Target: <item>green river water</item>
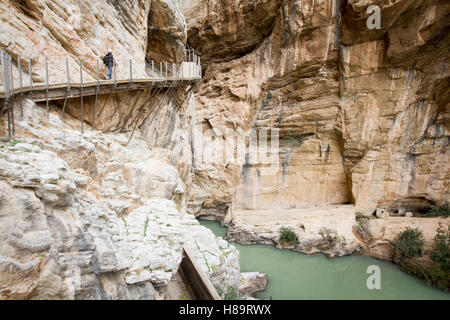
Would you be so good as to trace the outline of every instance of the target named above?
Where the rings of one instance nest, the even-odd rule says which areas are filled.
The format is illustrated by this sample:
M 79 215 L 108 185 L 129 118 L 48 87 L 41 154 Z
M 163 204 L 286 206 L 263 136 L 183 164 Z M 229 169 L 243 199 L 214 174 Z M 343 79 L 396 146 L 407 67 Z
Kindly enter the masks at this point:
M 265 291 L 259 293 L 258 298 L 263 299 L 314 299 L 441 299 L 450 300 L 450 294 L 439 289 L 429 286 L 422 280 L 401 271 L 397 265 L 384 261 L 358 255 L 354 255 L 336 258 L 327 258 L 323 253 L 310 256 L 289 250 L 280 250 L 268 245 L 243 245 L 232 243 L 240 251 L 240 258 L 241 272 L 259 271 L 268 275 L 268 285 Z M 381 273 L 381 289 L 368 290 L 366 283 L 368 278 L 371 274 L 366 274 L 367 268 L 372 265 L 380 266 Z M 217 237 L 226 237 L 226 228 L 221 226 L 218 222 L 200 220 L 201 225 L 208 227 Z

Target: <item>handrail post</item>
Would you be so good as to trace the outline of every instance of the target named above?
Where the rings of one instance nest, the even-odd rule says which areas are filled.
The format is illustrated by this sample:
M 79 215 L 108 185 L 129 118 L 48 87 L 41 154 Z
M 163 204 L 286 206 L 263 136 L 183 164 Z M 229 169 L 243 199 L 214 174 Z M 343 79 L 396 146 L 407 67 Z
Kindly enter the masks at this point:
M 31 95 L 31 91 L 33 87 L 32 74 L 32 65 L 31 58 L 29 58 L 28 63 L 28 67 L 29 79 L 30 93 Z
M 9 55 L 9 60 L 10 76 L 10 82 L 11 86 L 10 91 L 11 89 L 11 95 L 15 94 L 14 93 L 14 83 L 13 70 L 12 61 L 12 57 L 13 56 Z
M 96 59 L 96 73 L 97 81 L 97 85 L 98 87 L 100 83 L 99 76 L 99 59 Z
M 175 63 L 172 63 L 172 77 L 174 81 L 176 78 L 176 74 L 175 71 L 176 73 L 175 67 Z
M 80 90 L 81 108 L 81 118 L 80 116 L 81 122 L 81 133 L 83 133 L 84 129 L 84 124 L 83 126 L 84 118 L 84 112 L 83 95 L 83 78 L 82 65 L 82 61 L 80 59 Z
M 21 59 L 19 55 L 18 57 L 18 64 L 19 80 L 19 86 L 22 93 L 23 91 L 23 85 L 21 71 Z
M 152 59 L 152 82 L 154 82 L 154 77 L 155 79 L 154 72 L 154 62 Z
M 96 59 L 96 67 L 97 83 L 95 93 L 94 107 L 92 117 L 92 125 L 91 129 L 94 130 L 95 128 L 95 120 L 97 107 L 98 101 L 98 94 L 100 82 L 99 81 L 99 59 Z
M 11 86 L 10 91 L 11 92 L 10 95 L 13 96 L 14 94 L 14 81 L 13 72 L 12 57 L 13 56 L 9 55 L 9 59 L 10 77 L 10 82 Z M 10 109 L 11 115 L 12 122 L 11 120 L 12 126 L 12 133 L 13 137 L 15 134 L 14 115 L 14 105 L 11 103 Z
M 117 65 L 115 61 L 113 62 L 114 78 L 114 86 L 118 85 L 117 84 L 117 80 L 116 69 L 117 69 L 116 67 Z
M 49 82 L 48 69 L 48 65 L 47 56 L 45 59 L 45 67 L 46 85 L 46 109 L 47 121 L 49 118 L 49 103 L 48 96 Z
M 132 70 L 133 72 L 132 65 L 132 59 L 130 59 L 130 80 L 131 84 L 133 81 L 133 77 Z
M 169 63 L 165 62 L 165 75 L 166 83 L 168 80 L 168 64 Z
M 69 91 L 71 87 L 70 76 L 70 70 L 69 65 L 68 58 L 66 58 L 66 67 L 67 83 L 67 90 Z
M 44 61 L 45 66 L 45 70 L 46 84 L 46 89 L 48 89 L 49 85 L 48 69 L 48 62 L 46 57 L 45 59 L 45 63 Z
M 79 60 L 80 70 L 80 86 L 83 87 L 83 79 L 82 66 L 82 62 L 83 61 Z
M 7 111 L 8 134 L 9 137 L 11 137 L 11 130 L 10 115 L 8 91 L 7 86 L 8 88 L 7 82 L 6 61 L 6 54 L 2 49 L 1 51 L 1 57 L 2 75 L 3 85 L 5 93 L 4 106 L 4 107 Z
M 192 75 L 193 71 L 192 64 L 191 60 L 193 60 L 192 54 L 192 50 L 190 48 L 189 53 L 189 79 L 192 79 Z
M 1 59 L 0 61 L 2 69 L 2 76 L 3 86 L 5 89 L 4 75 L 3 77 L 4 73 L 3 58 L 3 50 L 0 50 L 0 59 Z M 5 95 L 6 97 L 6 93 L 5 91 Z
M 7 74 L 6 71 L 5 54 L 3 50 L 1 50 L 1 58 L 2 72 L 3 88 L 4 86 L 5 97 L 8 98 L 7 80 L 6 79 Z
M 21 63 L 21 59 L 19 55 L 18 58 L 18 69 L 19 77 L 20 95 L 20 120 L 23 120 L 23 85 L 22 78 Z
M 66 70 L 67 84 L 65 97 L 63 107 L 61 116 L 64 117 L 65 107 L 66 109 L 67 100 L 70 90 L 70 71 L 69 67 L 68 58 L 66 58 Z
M 194 51 L 193 67 L 194 71 L 193 69 L 193 78 L 197 78 L 197 56 Z

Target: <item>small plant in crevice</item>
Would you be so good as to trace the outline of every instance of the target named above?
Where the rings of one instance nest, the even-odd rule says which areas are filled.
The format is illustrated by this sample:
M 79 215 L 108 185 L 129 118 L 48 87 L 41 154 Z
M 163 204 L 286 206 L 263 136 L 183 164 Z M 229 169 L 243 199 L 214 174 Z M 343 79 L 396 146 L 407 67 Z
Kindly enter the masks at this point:
M 449 217 L 450 215 L 450 206 L 449 202 L 445 201 L 437 204 L 433 206 L 432 207 L 427 213 L 426 216 L 431 217 L 438 217 L 440 216 L 445 217 Z
M 397 235 L 393 242 L 395 250 L 395 254 L 401 259 L 404 259 L 421 256 L 424 245 L 424 240 L 423 235 L 421 230 L 417 228 L 413 230 L 409 228 Z
M 127 236 L 128 234 L 129 236 L 128 226 L 126 221 L 123 217 L 121 218 L 125 226 Z
M 217 285 L 213 285 L 217 293 L 220 297 L 223 297 L 223 293 L 224 293 L 223 289 L 219 286 Z
M 24 143 L 23 142 L 22 140 L 14 140 L 10 142 L 10 146 L 13 147 L 18 144 L 20 143 Z
M 309 135 L 305 134 L 306 135 L 293 135 L 282 137 L 281 140 L 282 141 L 287 145 L 288 145 L 293 148 L 299 148 L 303 143 Z
M 147 235 L 147 231 L 149 222 L 149 218 L 147 215 L 144 227 L 144 237 L 148 236 Z
M 321 238 L 327 242 L 328 242 L 329 247 L 332 248 L 336 247 L 337 245 L 341 240 L 336 231 L 326 228 L 322 228 L 319 232 L 319 234 L 323 237 Z
M 286 243 L 292 245 L 296 245 L 299 243 L 298 239 L 298 235 L 297 235 L 292 227 L 284 227 L 280 228 L 280 242 L 282 243 Z
M 224 300 L 238 300 L 239 298 L 239 294 L 237 288 L 236 288 L 233 286 L 228 286 L 228 287 L 225 293 Z
M 358 224 L 356 229 L 359 235 L 364 239 L 366 239 L 370 237 L 370 234 L 368 228 L 368 218 L 361 218 L 359 219 L 358 220 Z

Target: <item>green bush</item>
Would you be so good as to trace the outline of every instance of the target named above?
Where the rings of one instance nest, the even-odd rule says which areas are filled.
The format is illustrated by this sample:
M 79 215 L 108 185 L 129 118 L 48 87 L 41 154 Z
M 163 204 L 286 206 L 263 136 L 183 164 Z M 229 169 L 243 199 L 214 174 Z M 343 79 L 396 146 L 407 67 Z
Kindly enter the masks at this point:
M 428 211 L 427 216 L 434 217 L 442 216 L 445 217 L 449 217 L 450 215 L 450 206 L 449 202 L 446 201 L 435 205 Z
M 450 226 L 447 231 L 442 230 L 444 229 L 439 228 L 436 235 L 434 239 L 435 247 L 432 253 L 432 260 L 436 263 L 440 265 L 443 270 L 450 270 Z
M 224 300 L 238 300 L 239 298 L 238 292 L 236 288 L 232 286 L 228 286 L 226 293 L 225 292 Z
M 216 285 L 214 285 L 214 287 L 218 295 L 222 297 L 224 292 L 222 288 L 220 286 Z
M 402 259 L 421 256 L 424 245 L 424 241 L 422 232 L 418 228 L 414 229 L 409 228 L 402 232 L 395 238 L 394 243 L 395 253 Z
M 422 233 L 419 229 L 408 229 L 397 236 L 394 242 L 396 253 L 401 258 L 398 262 L 404 271 L 417 276 L 425 280 L 430 285 L 436 286 L 448 292 L 450 288 L 450 227 L 447 232 L 442 229 L 438 229 L 437 233 L 434 239 L 434 249 L 431 256 L 431 261 L 423 261 L 421 254 L 424 243 Z
M 434 263 L 425 265 L 424 263 L 413 258 L 414 259 L 410 259 L 404 260 L 400 263 L 401 268 L 406 272 L 410 274 L 414 275 L 425 280 L 427 284 L 435 286 L 448 292 L 450 288 L 450 270 L 443 270 L 438 263 Z
M 10 142 L 10 146 L 13 147 L 18 144 L 20 143 L 24 143 L 23 142 L 22 140 L 14 140 Z
M 282 227 L 280 230 L 280 242 L 288 243 L 288 244 L 292 245 L 296 245 L 299 243 L 297 235 L 292 227 Z

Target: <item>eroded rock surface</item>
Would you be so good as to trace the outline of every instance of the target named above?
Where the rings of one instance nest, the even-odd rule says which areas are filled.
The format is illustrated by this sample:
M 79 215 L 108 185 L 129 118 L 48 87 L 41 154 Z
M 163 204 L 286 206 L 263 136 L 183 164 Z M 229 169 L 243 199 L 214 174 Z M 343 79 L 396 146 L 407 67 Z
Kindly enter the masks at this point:
M 204 132 L 210 132 L 225 145 L 236 137 L 225 132 L 232 129 L 238 136 L 248 136 L 251 130 L 279 130 L 278 162 L 270 165 L 249 162 L 250 152 L 236 161 L 218 159 L 209 164 L 197 164 L 188 206 L 194 214 L 220 220 L 233 225 L 233 210 L 292 210 L 332 204 L 354 204 L 357 216 L 372 216 L 378 208 L 394 213 L 398 211 L 425 212 L 432 204 L 449 200 L 449 123 L 448 118 L 449 84 L 449 59 L 448 16 L 450 8 L 444 1 L 415 1 L 403 0 L 380 3 L 376 1 L 311 1 L 289 0 L 272 3 L 275 16 L 267 15 L 273 22 L 269 30 L 265 28 L 265 20 L 252 21 L 251 15 L 241 15 L 235 20 L 228 18 L 241 8 L 253 12 L 268 4 L 262 0 L 246 5 L 237 0 L 230 2 L 228 13 L 221 13 L 221 5 L 200 7 L 198 0 L 184 6 L 190 44 L 201 52 L 206 46 L 210 55 L 202 82 L 196 89 L 197 121 L 202 123 Z M 381 5 L 381 29 L 369 30 L 366 25 L 369 14 L 365 11 L 370 4 Z M 253 36 L 254 49 L 247 47 L 240 55 L 236 55 L 244 32 Z M 257 34 L 246 28 L 247 22 L 269 32 Z M 237 41 L 227 46 L 226 54 L 222 55 L 222 45 L 234 37 Z M 205 145 L 212 139 L 205 133 Z M 215 27 L 210 21 L 221 21 Z M 220 38 L 212 43 L 211 37 Z
M 245 244 L 260 243 L 276 245 L 280 248 L 288 248 L 308 254 L 323 252 L 330 256 L 340 256 L 352 253 L 359 249 L 360 243 L 353 233 L 353 227 L 355 223 L 355 215 L 353 206 L 328 206 L 330 207 L 311 208 L 288 210 L 237 210 L 233 211 L 233 217 L 228 227 L 227 240 L 234 241 Z M 280 242 L 280 229 L 284 227 L 291 227 L 298 237 L 298 245 L 291 245 Z
M 259 292 L 265 290 L 267 285 L 268 279 L 267 275 L 257 272 L 244 272 L 246 273 L 241 273 L 240 277 L 240 281 L 239 292 L 241 296 L 249 297 L 254 295 Z
M 193 215 L 183 214 L 184 192 L 185 186 L 171 161 L 170 151 L 150 149 L 144 139 L 136 138 L 129 145 L 127 136 L 90 131 L 82 135 L 68 124 L 73 120 L 67 116 L 64 122 L 56 112 L 50 112 L 50 123 L 46 119 L 45 110 L 26 100 L 23 120 L 16 122 L 17 139 L 2 143 L 0 150 L 0 223 L 2 243 L 0 247 L 0 298 L 5 299 L 152 299 L 164 293 L 166 287 L 178 270 L 183 246 L 188 244 L 198 254 L 198 262 L 218 288 L 239 287 L 239 262 L 237 250 L 222 239 L 218 239 L 207 229 L 199 225 Z
M 422 232 L 424 240 L 424 255 L 430 254 L 434 247 L 434 239 L 438 229 L 447 230 L 449 223 L 448 218 L 424 218 L 402 217 L 389 217 L 384 219 L 372 219 L 368 220 L 365 229 L 367 232 L 366 245 L 364 253 L 378 258 L 390 261 L 394 258 L 394 251 L 393 242 L 398 234 L 406 230 L 407 228 L 414 229 L 418 228 Z

